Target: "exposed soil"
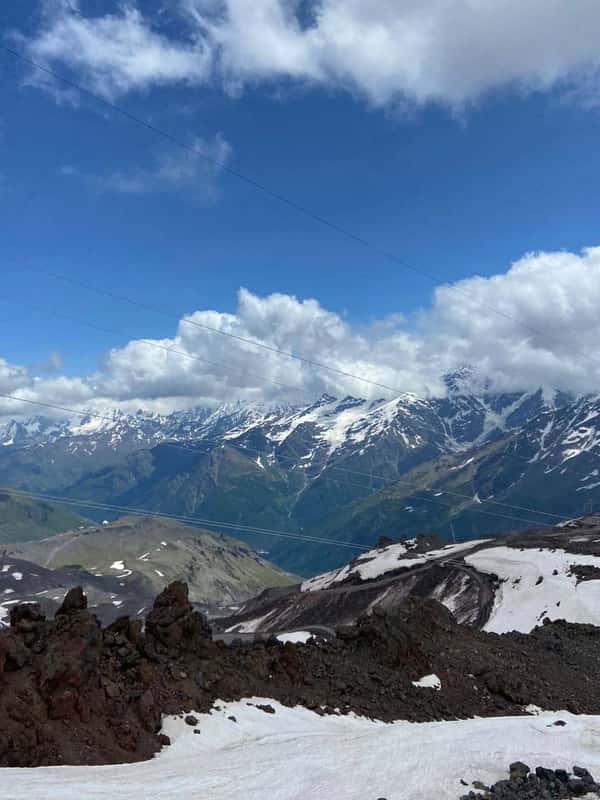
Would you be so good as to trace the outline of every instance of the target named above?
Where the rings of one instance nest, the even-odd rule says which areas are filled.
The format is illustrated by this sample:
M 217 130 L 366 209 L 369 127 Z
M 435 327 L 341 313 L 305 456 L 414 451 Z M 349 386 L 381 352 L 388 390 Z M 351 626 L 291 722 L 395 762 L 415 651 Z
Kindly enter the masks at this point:
M 176 582 L 159 595 L 142 631 L 142 622 L 121 618 L 104 629 L 88 610 L 82 590 L 71 590 L 53 621 L 46 620 L 36 605 L 15 606 L 11 613 L 11 627 L 0 633 L 0 766 L 118 763 L 148 758 L 167 742 L 159 733 L 162 714 L 208 711 L 216 699 L 234 700 L 253 695 L 271 697 L 287 705 L 301 704 L 320 713 L 352 711 L 383 720 L 404 719 L 415 721 L 519 713 L 530 703 L 549 709 L 561 708 L 576 713 L 600 713 L 600 628 L 557 622 L 546 624 L 529 635 L 513 633 L 500 636 L 457 625 L 448 611 L 437 602 L 412 600 L 393 613 L 379 611 L 351 626 L 340 628 L 336 639 L 299 645 L 269 640 L 236 647 L 213 641 L 206 621 L 188 602 L 186 585 Z M 441 678 L 442 690 L 413 687 L 412 682 L 432 672 Z

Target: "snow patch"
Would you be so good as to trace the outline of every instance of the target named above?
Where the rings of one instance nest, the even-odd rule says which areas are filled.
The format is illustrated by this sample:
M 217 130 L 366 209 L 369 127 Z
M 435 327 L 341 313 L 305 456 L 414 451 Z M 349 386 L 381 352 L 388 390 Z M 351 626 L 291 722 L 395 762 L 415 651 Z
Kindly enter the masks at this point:
M 297 631 L 293 632 L 281 634 L 276 637 L 279 642 L 286 643 L 290 642 L 293 643 L 305 643 L 313 638 L 313 634 L 307 631 Z
M 572 622 L 600 625 L 600 580 L 589 580 L 578 583 L 575 575 L 571 574 L 571 567 L 575 565 L 600 567 L 600 556 L 569 553 L 561 549 L 555 550 L 498 546 L 481 550 L 465 557 L 465 561 L 480 572 L 497 575 L 502 582 L 496 591 L 493 608 L 484 630 L 499 633 L 515 630 L 529 632 L 546 618 L 550 620 L 563 619 Z
M 411 681 L 412 685 L 418 688 L 428 688 L 440 691 L 442 686 L 441 681 L 436 674 L 429 674 L 424 676 L 420 679 L 416 681 Z

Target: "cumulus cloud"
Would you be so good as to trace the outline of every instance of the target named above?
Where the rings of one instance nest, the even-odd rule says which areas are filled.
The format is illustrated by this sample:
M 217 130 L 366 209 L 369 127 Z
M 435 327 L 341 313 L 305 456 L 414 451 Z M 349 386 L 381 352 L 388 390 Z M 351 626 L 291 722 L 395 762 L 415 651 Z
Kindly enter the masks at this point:
M 113 13 L 95 17 L 86 17 L 80 13 L 79 4 L 74 0 L 66 2 L 45 3 L 41 29 L 38 36 L 28 44 L 28 52 L 47 64 L 59 61 L 85 73 L 90 88 L 108 97 L 153 86 L 168 85 L 177 82 L 196 83 L 206 80 L 210 71 L 211 51 L 201 39 L 187 41 L 170 39 L 153 28 L 135 6 L 126 4 Z M 47 76 L 34 72 L 31 77 L 47 83 Z
M 350 394 L 374 399 L 410 390 L 420 395 L 441 395 L 444 391 L 442 373 L 470 363 L 499 390 L 528 390 L 541 386 L 581 393 L 600 391 L 600 360 L 597 344 L 600 339 L 600 246 L 579 253 L 557 252 L 528 254 L 511 265 L 507 272 L 489 277 L 474 277 L 435 289 L 431 306 L 410 320 L 393 314 L 366 327 L 355 327 L 314 299 L 303 300 L 282 293 L 261 297 L 241 288 L 235 314 L 202 309 L 180 319 L 172 339 L 136 339 L 108 352 L 93 375 L 74 377 L 42 377 L 34 370 L 0 361 L 0 392 L 59 405 L 108 409 L 117 406 L 132 412 L 140 408 L 163 412 L 236 400 L 278 402 L 306 402 L 325 392 L 339 396 Z M 31 406 L 0 399 L 0 416 L 31 412 Z M 348 373 L 391 388 L 387 390 L 341 373 Z M 292 352 L 308 360 L 301 362 L 274 351 Z M 308 361 L 329 365 L 334 371 L 326 370 Z
M 600 326 L 596 310 L 600 297 L 600 247 L 586 248 L 581 254 L 558 252 L 530 254 L 514 263 L 506 273 L 488 278 L 472 277 L 454 285 L 436 288 L 433 310 L 424 316 L 424 333 L 431 332 L 433 341 L 444 348 L 453 361 L 461 361 L 461 356 L 492 376 L 497 384 L 512 388 L 541 385 L 580 392 L 600 391 L 600 359 L 597 348 Z
M 215 191 L 215 182 L 218 175 L 231 158 L 232 148 L 221 134 L 217 133 L 212 139 L 194 138 L 187 149 L 163 150 L 156 156 L 154 163 L 147 167 L 138 167 L 125 171 L 116 171 L 106 175 L 90 174 L 71 164 L 62 166 L 60 171 L 63 176 L 81 178 L 96 189 L 127 194 L 142 194 L 158 191 L 166 191 L 184 188 L 194 188 L 203 191 L 205 195 L 212 196 Z
M 512 87 L 520 91 L 545 91 L 558 85 L 577 96 L 578 86 L 587 105 L 593 105 L 598 93 L 597 69 L 600 63 L 600 6 L 596 0 L 486 0 L 474 4 L 471 0 L 303 0 L 181 0 L 169 7 L 178 24 L 162 25 L 162 17 L 145 17 L 131 1 L 102 16 L 84 16 L 74 0 L 52 4 L 36 36 L 26 43 L 30 56 L 48 65 L 57 64 L 71 68 L 86 84 L 109 99 L 154 86 L 220 84 L 230 91 L 238 91 L 250 83 L 287 80 L 357 93 L 375 105 L 399 104 L 413 106 L 435 101 L 459 109 L 493 90 Z

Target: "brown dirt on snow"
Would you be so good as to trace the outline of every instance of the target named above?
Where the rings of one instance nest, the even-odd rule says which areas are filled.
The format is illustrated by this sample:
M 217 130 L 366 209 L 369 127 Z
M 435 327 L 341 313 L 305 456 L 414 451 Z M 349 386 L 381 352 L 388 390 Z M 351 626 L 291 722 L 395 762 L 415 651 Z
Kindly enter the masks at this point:
M 411 601 L 394 613 L 376 613 L 338 631 L 336 640 L 296 645 L 272 640 L 241 646 L 213 642 L 205 619 L 190 607 L 185 584 L 174 583 L 158 596 L 142 632 L 141 622 L 124 617 L 104 628 L 87 609 L 82 590 L 70 590 L 54 621 L 46 620 L 35 605 L 16 606 L 11 613 L 11 627 L 0 632 L 0 766 L 119 763 L 149 758 L 167 741 L 159 733 L 162 714 L 208 711 L 216 699 L 233 700 L 252 695 L 271 697 L 287 705 L 301 704 L 320 713 L 352 711 L 384 720 L 403 719 L 418 721 L 522 712 L 526 704 L 581 713 L 600 713 L 600 628 L 557 622 L 547 624 L 530 634 L 494 635 L 457 625 L 448 611 L 435 601 Z M 412 682 L 431 672 L 440 676 L 442 691 L 413 687 Z

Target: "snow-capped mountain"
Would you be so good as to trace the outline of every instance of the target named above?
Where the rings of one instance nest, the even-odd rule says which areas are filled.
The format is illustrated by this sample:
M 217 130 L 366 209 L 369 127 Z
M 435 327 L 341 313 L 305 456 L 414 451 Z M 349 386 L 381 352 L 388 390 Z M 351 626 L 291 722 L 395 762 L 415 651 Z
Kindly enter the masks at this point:
M 233 402 L 211 409 L 199 407 L 191 410 L 164 415 L 142 412 L 128 414 L 117 409 L 96 413 L 92 409 L 68 420 L 55 421 L 41 414 L 21 421 L 11 420 L 0 426 L 0 447 L 15 449 L 62 444 L 65 450 L 74 455 L 92 455 L 104 450 L 129 451 L 147 448 L 165 441 L 223 440 L 233 442 L 254 439 L 278 448 L 284 445 L 299 450 L 303 467 L 326 461 L 329 456 L 363 452 L 380 444 L 382 440 L 395 440 L 407 449 L 418 450 L 427 444 L 439 452 L 457 451 L 469 445 L 482 443 L 521 426 L 540 412 L 564 405 L 569 398 L 558 393 L 548 397 L 542 392 L 503 394 L 490 393 L 485 382 L 476 382 L 469 370 L 465 368 L 445 377 L 448 392 L 445 398 L 422 399 L 408 392 L 390 400 L 369 401 L 353 397 L 338 399 L 325 394 L 314 403 L 301 406 Z M 481 388 L 481 393 L 473 394 L 473 386 Z
M 511 527 L 511 512 L 490 503 L 541 507 L 545 511 L 578 515 L 582 498 L 600 486 L 600 464 L 596 466 L 595 416 L 600 416 L 599 398 L 572 398 L 557 392 L 494 393 L 486 381 L 476 380 L 468 369 L 446 377 L 447 395 L 443 398 L 420 398 L 412 394 L 373 401 L 351 397 L 339 399 L 326 395 L 304 406 L 229 403 L 214 409 L 199 408 L 167 415 L 114 412 L 57 422 L 41 417 L 5 424 L 0 430 L 0 485 L 58 492 L 78 499 L 170 513 L 208 517 L 231 523 L 302 532 L 339 540 L 371 544 L 380 535 L 411 535 L 427 530 L 450 536 L 450 519 L 455 520 L 463 537 L 478 537 Z M 313 548 L 293 540 L 255 535 L 251 541 L 288 569 L 310 573 L 344 562 L 339 548 Z M 567 489 L 577 502 L 565 505 L 563 496 Z M 537 523 L 548 519 L 531 517 Z
M 370 401 L 352 397 L 338 399 L 325 395 L 312 404 L 294 407 L 260 404 L 229 403 L 214 409 L 199 408 L 165 415 L 143 413 L 129 414 L 117 410 L 57 421 L 39 415 L 23 421 L 10 421 L 0 427 L 0 484 L 36 489 L 64 490 L 89 473 L 120 464 L 130 456 L 169 442 L 174 459 L 179 445 L 212 448 L 224 443 L 236 448 L 262 467 L 268 466 L 287 476 L 296 471 L 296 491 L 301 490 L 299 501 L 306 505 L 306 519 L 315 519 L 337 505 L 344 504 L 385 485 L 417 465 L 443 455 L 494 439 L 548 407 L 541 392 L 508 397 L 464 395 L 457 381 L 449 379 L 449 395 L 443 399 L 422 399 L 407 393 L 391 400 Z M 335 490 L 324 505 L 322 492 L 305 492 L 319 478 Z M 348 470 L 358 473 L 354 487 L 349 487 Z

